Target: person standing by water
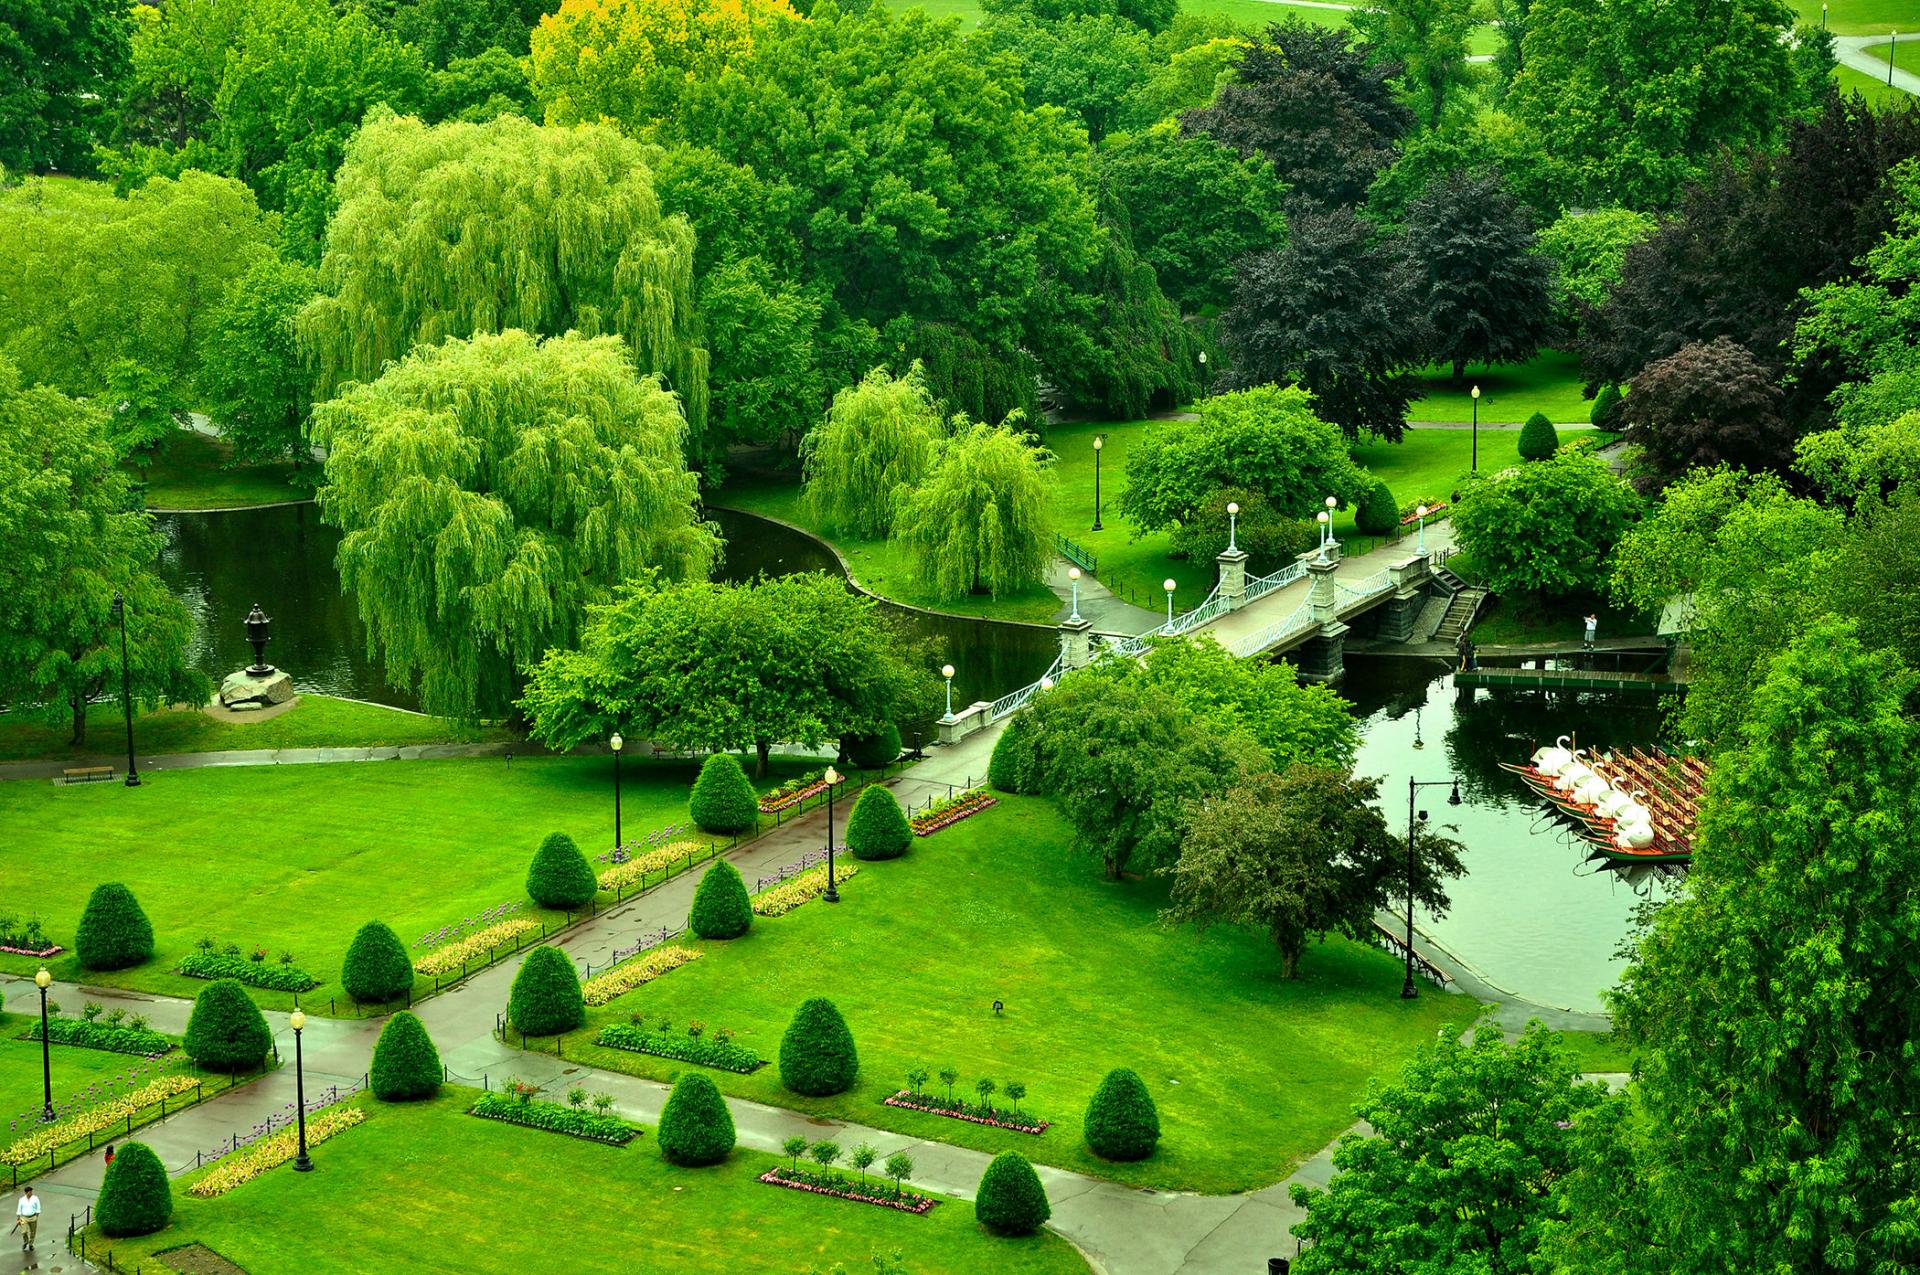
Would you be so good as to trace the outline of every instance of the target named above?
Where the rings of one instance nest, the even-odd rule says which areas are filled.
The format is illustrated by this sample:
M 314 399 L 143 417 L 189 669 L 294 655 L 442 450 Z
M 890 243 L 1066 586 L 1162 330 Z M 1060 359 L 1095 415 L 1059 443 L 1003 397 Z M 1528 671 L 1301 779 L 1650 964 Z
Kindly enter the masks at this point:
M 1583 645 L 1585 650 L 1592 650 L 1595 646 L 1598 620 L 1597 615 L 1590 613 L 1584 617 L 1584 638 Z

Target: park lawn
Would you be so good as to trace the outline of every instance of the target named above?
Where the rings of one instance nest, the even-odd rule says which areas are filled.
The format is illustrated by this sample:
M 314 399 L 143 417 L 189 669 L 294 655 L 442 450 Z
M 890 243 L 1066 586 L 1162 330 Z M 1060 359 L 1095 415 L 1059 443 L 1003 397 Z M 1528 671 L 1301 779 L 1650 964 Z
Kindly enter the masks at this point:
M 1469 1021 L 1481 1007 L 1470 998 L 1440 995 L 1400 1001 L 1400 967 L 1383 951 L 1338 938 L 1309 948 L 1296 981 L 1283 981 L 1273 946 L 1257 929 L 1227 925 L 1202 933 L 1158 923 L 1164 880 L 1109 882 L 1093 859 L 1068 852 L 1072 829 L 1049 801 L 1003 796 L 999 807 L 916 843 L 901 860 L 863 864 L 835 906 L 815 900 L 778 919 L 761 919 L 739 940 L 705 943 L 706 955 L 599 1009 L 561 1043 L 566 1058 L 666 1081 L 685 1064 L 591 1044 L 600 1026 L 637 1015 L 732 1029 L 738 1042 L 773 1060 L 793 1010 L 810 995 L 829 996 L 846 1017 L 860 1053 L 861 1075 L 852 1092 L 819 1100 L 782 1089 L 777 1063 L 749 1075 L 709 1071 L 720 1088 L 741 1097 L 988 1151 L 1019 1150 L 1035 1160 L 1132 1184 L 1217 1193 L 1257 1188 L 1282 1178 L 1344 1130 L 1369 1079 L 1394 1073 L 1444 1023 Z M 962 1093 L 983 1076 L 1029 1087 L 1021 1109 L 1055 1123 L 1044 1135 L 1032 1136 L 880 1105 L 915 1067 L 958 1069 Z M 1157 1101 L 1164 1137 L 1154 1158 L 1135 1164 L 1104 1163 L 1085 1149 L 1080 1132 L 1085 1105 L 1104 1073 L 1121 1065 L 1137 1070 Z
M 467 1116 L 475 1091 L 450 1087 L 432 1101 L 386 1105 L 361 1096 L 369 1118 L 314 1148 L 317 1172 L 298 1175 L 285 1165 L 210 1200 L 195 1199 L 177 1181 L 173 1219 L 163 1231 L 137 1240 L 105 1241 L 96 1230 L 88 1234 L 88 1256 L 109 1243 L 118 1269 L 197 1241 L 254 1275 L 356 1275 L 369 1271 L 422 1271 L 501 1275 L 562 1269 L 582 1275 L 631 1271 L 780 1272 L 868 1269 L 871 1255 L 899 1252 L 906 1270 L 1005 1275 L 1061 1275 L 1088 1270 L 1069 1242 L 1049 1232 L 1017 1240 L 993 1238 L 975 1223 L 971 1203 L 947 1199 L 924 1217 L 765 1185 L 755 1179 L 779 1159 L 739 1148 L 718 1167 L 675 1168 L 661 1157 L 651 1129 L 621 1148 Z
M 1920 17 L 1912 0 L 1829 0 L 1827 23 L 1829 31 L 1839 35 L 1883 34 L 1896 30 L 1920 30 Z M 1791 0 L 1801 22 L 1819 26 L 1822 19 L 1822 0 Z
M 1215 586 L 1217 571 L 1215 563 L 1171 558 L 1171 531 L 1162 530 L 1141 534 L 1120 511 L 1120 497 L 1126 486 L 1126 462 L 1131 448 L 1153 422 L 1141 420 L 1124 422 L 1078 422 L 1053 425 L 1048 432 L 1048 446 L 1056 453 L 1054 516 L 1057 531 L 1095 556 L 1099 582 L 1126 600 L 1163 615 L 1166 603 L 1165 578 L 1176 580 L 1175 609 L 1182 612 L 1200 604 Z M 1098 460 L 1102 531 L 1093 531 L 1096 460 L 1092 443 L 1097 436 L 1105 440 Z
M 1490 599 L 1473 629 L 1473 640 L 1479 645 L 1521 645 L 1579 640 L 1583 634 L 1583 617 L 1592 612 L 1598 619 L 1599 638 L 1653 635 L 1660 616 L 1620 607 L 1605 597 L 1587 595 L 1552 598 L 1531 595 L 1495 596 Z M 1479 580 L 1479 573 L 1471 554 L 1463 550 L 1449 557 L 1447 566 L 1470 583 Z
M 1371 438 L 1351 444 L 1350 452 L 1354 459 L 1387 484 L 1397 504 L 1403 507 L 1414 502 L 1433 500 L 1450 501 L 1461 479 L 1474 466 L 1475 435 L 1473 430 L 1425 429 L 1412 424 L 1398 443 Z M 1519 463 L 1519 430 L 1480 430 L 1477 437 L 1478 465 L 1482 472 L 1494 472 Z M 1334 524 L 1336 535 L 1346 543 L 1356 536 L 1353 508 L 1338 511 Z M 1589 427 L 1559 427 L 1557 431 L 1563 443 L 1593 431 Z
M 1865 46 L 1863 51 L 1885 64 L 1891 55 L 1894 66 L 1903 71 L 1920 74 L 1920 39 L 1900 41 L 1896 44 L 1890 42 Z M 1910 11 L 1910 20 L 1920 19 L 1920 6 Z
M 1543 412 L 1559 427 L 1589 425 L 1592 403 L 1583 396 L 1584 380 L 1575 354 L 1547 350 L 1528 363 L 1493 367 L 1469 365 L 1461 384 L 1454 385 L 1450 366 L 1436 365 L 1423 370 L 1416 379 L 1427 395 L 1411 404 L 1408 417 L 1414 421 L 1471 423 L 1473 416 L 1472 385 L 1480 385 L 1479 421 L 1483 424 L 1521 424 L 1536 412 Z
M 565 831 L 591 856 L 612 844 L 611 759 L 600 757 L 485 758 L 217 768 L 152 772 L 136 790 L 117 784 L 65 785 L 35 781 L 0 783 L 0 843 L 19 848 L 0 862 L 0 895 L 10 907 L 39 917 L 52 939 L 70 948 L 80 914 L 95 884 L 124 882 L 146 910 L 156 933 L 156 958 L 128 971 L 83 971 L 70 952 L 45 963 L 58 979 L 193 997 L 206 983 L 172 972 L 201 936 L 295 955 L 295 963 L 322 983 L 302 998 L 308 1012 L 328 1012 L 329 997 L 340 997 L 339 1013 L 350 1012 L 338 983 L 340 963 L 355 931 L 367 920 L 383 919 L 410 945 L 420 934 L 489 907 L 526 898 L 523 881 L 534 850 L 549 832 Z M 623 833 L 632 841 L 668 823 L 684 823 L 693 763 L 637 760 L 623 763 Z M 0 970 L 31 974 L 42 961 L 0 954 Z M 263 1006 L 287 1008 L 290 994 L 251 989 Z M 521 914 L 558 922 L 566 918 L 526 905 Z
M 23 1013 L 0 1014 L 0 1118 L 8 1122 L 5 1130 L 0 1132 L 0 1146 L 30 1132 L 37 1122 L 44 1103 L 42 1045 L 36 1040 L 19 1039 L 35 1026 L 35 1018 Z M 54 1102 L 62 1108 L 77 1100 L 86 1106 L 94 1103 L 88 1092 L 96 1083 L 105 1086 L 136 1068 L 149 1068 L 145 1058 L 55 1043 L 50 1053 Z M 61 1002 L 60 1007 L 69 1017 L 78 1013 L 82 1005 Z
M 194 707 L 178 706 L 136 714 L 134 725 L 137 747 L 141 756 L 226 750 L 331 747 L 390 747 L 443 743 L 470 743 L 512 739 L 511 734 L 502 727 L 472 726 L 375 704 L 305 693 L 285 712 L 266 719 L 217 719 Z M 87 742 L 76 748 L 69 743 L 70 728 L 65 722 L 55 727 L 24 713 L 0 713 L 0 760 L 59 759 L 114 754 L 124 746 L 122 710 L 117 703 L 97 703 L 89 707 Z
M 284 462 L 259 465 L 232 466 L 230 445 L 194 431 L 181 430 L 171 437 L 144 474 L 147 507 L 157 510 L 197 510 L 256 506 L 311 499 L 311 490 L 293 484 L 294 467 Z
M 1891 102 L 1912 102 L 1913 96 L 1898 88 L 1888 85 L 1883 77 L 1869 76 L 1847 65 L 1837 65 L 1833 73 L 1838 90 L 1843 94 L 1860 93 L 1869 104 L 1879 106 Z
M 1625 1041 L 1611 1032 L 1565 1030 L 1554 1033 L 1559 1043 L 1570 1055 L 1579 1071 L 1586 1074 L 1601 1073 L 1623 1073 L 1632 1071 L 1633 1050 Z

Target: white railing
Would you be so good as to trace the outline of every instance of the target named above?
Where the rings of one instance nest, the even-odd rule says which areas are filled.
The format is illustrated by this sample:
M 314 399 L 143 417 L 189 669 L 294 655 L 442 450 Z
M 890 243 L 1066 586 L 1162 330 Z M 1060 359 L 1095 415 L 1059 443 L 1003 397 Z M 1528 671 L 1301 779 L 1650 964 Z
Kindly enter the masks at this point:
M 1260 577 L 1248 582 L 1243 598 L 1243 603 L 1250 602 L 1276 589 L 1283 588 L 1303 578 L 1307 572 L 1305 563 L 1298 561 L 1266 577 Z
M 1363 600 L 1393 587 L 1393 570 L 1388 567 L 1362 580 L 1356 585 L 1351 585 L 1335 580 L 1336 588 L 1356 601 Z
M 1228 601 L 1221 593 L 1217 583 L 1212 593 L 1197 607 L 1176 617 L 1171 626 L 1162 625 L 1158 632 L 1163 635 L 1181 635 L 1208 624 L 1231 609 Z
M 1239 658 L 1249 658 L 1276 645 L 1300 630 L 1311 627 L 1314 623 L 1311 599 L 1307 598 L 1288 616 L 1234 643 L 1230 649 L 1233 655 Z
M 1026 706 L 1039 691 L 1043 682 L 1062 677 L 1063 651 L 1039 680 L 1001 697 L 992 703 L 987 716 L 987 722 L 996 721 Z

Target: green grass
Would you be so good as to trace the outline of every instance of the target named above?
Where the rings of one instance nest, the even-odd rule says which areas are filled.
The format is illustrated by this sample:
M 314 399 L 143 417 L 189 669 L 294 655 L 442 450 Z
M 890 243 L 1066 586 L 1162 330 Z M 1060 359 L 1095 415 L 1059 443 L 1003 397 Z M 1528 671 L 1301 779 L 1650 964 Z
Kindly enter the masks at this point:
M 1557 425 L 1589 425 L 1592 402 L 1582 397 L 1584 382 L 1575 354 L 1549 350 L 1525 364 L 1490 367 L 1469 366 L 1461 384 L 1452 382 L 1450 367 L 1437 366 L 1424 370 L 1419 381 L 1427 396 L 1411 404 L 1410 417 L 1415 421 L 1468 422 L 1474 420 L 1471 387 L 1477 384 L 1482 392 L 1479 407 L 1479 422 L 1520 424 L 1536 412 L 1543 412 Z
M 195 432 L 182 430 L 169 439 L 158 458 L 141 475 L 147 484 L 146 501 L 149 508 L 187 510 L 258 506 L 310 498 L 311 492 L 292 485 L 293 466 L 285 463 L 232 467 L 230 445 Z
M 301 695 L 290 710 L 268 719 L 217 719 L 195 708 L 177 707 L 136 714 L 134 727 L 139 753 L 153 755 L 227 750 L 323 747 L 392 747 L 438 743 L 463 743 L 510 739 L 504 728 L 469 726 L 447 719 L 424 716 L 382 706 L 312 694 Z M 70 725 L 49 726 L 46 722 L 22 713 L 0 713 L 0 760 L 59 759 L 115 753 L 124 743 L 122 710 L 117 704 L 101 703 L 89 706 L 87 743 L 77 748 L 69 744 Z
M 202 936 L 289 952 L 322 986 L 302 998 L 309 1011 L 325 1012 L 347 943 L 365 920 L 384 919 L 409 944 L 422 933 L 488 907 L 524 898 L 525 871 L 540 840 L 553 830 L 569 832 L 590 857 L 612 843 L 611 759 L 521 757 L 152 771 L 137 790 L 114 784 L 63 785 L 30 780 L 0 784 L 0 843 L 17 849 L 0 861 L 0 897 L 37 913 L 53 940 L 71 947 L 80 912 L 96 883 L 120 880 L 132 890 L 155 926 L 156 958 L 129 971 L 83 972 L 70 954 L 48 963 L 57 978 L 192 997 L 205 983 L 174 974 L 173 966 Z M 623 830 L 630 838 L 684 819 L 693 764 L 634 761 L 623 764 Z M 0 955 L 0 970 L 29 974 L 41 964 L 32 958 Z M 256 990 L 263 1005 L 286 1007 L 290 995 Z
M 1598 617 L 1598 635 L 1601 639 L 1629 636 L 1646 636 L 1655 632 L 1659 616 L 1621 608 L 1606 598 L 1588 595 L 1548 598 L 1521 595 L 1493 597 L 1472 631 L 1478 645 L 1521 645 L 1579 640 L 1583 634 L 1583 617 L 1591 612 Z M 1479 572 L 1471 555 L 1461 551 L 1448 560 L 1447 566 L 1469 581 L 1478 580 Z
M 588 1028 L 562 1045 L 567 1058 L 666 1080 L 683 1064 L 590 1044 L 599 1026 L 640 1014 L 733 1029 L 737 1042 L 773 1059 L 794 1007 L 811 994 L 831 997 L 846 1016 L 860 1052 L 861 1078 L 850 1094 L 811 1100 L 783 1090 L 775 1064 L 748 1076 L 711 1072 L 722 1089 L 743 1097 L 992 1152 L 1013 1147 L 1040 1161 L 1134 1184 L 1212 1192 L 1245 1190 L 1277 1181 L 1339 1134 L 1370 1077 L 1393 1073 L 1444 1022 L 1469 1020 L 1480 1006 L 1464 996 L 1399 1000 L 1400 969 L 1386 953 L 1339 938 L 1309 948 L 1296 981 L 1282 980 L 1274 947 L 1254 928 L 1222 926 L 1202 934 L 1158 923 L 1164 881 L 1109 883 L 1091 858 L 1068 853 L 1071 828 L 1049 802 L 1008 796 L 993 810 L 915 844 L 903 859 L 863 865 L 834 907 L 814 900 L 782 918 L 760 919 L 741 940 L 705 944 L 707 955 L 590 1014 Z M 915 1066 L 958 1069 L 965 1092 L 982 1076 L 1029 1086 L 1022 1108 L 1056 1123 L 1043 1136 L 1029 1136 L 880 1105 Z M 1086 1151 L 1079 1132 L 1085 1104 L 1101 1077 L 1116 1065 L 1134 1067 L 1154 1093 L 1165 1134 L 1154 1158 L 1130 1166 L 1102 1162 Z
M 0 1146 L 30 1132 L 44 1102 L 42 1047 L 38 1041 L 18 1039 L 36 1025 L 34 1018 L 24 1014 L 0 1014 L 0 1119 L 8 1123 L 0 1132 Z M 72 1046 L 54 1044 L 50 1051 L 54 1103 L 64 1105 L 98 1082 L 107 1082 L 135 1067 L 145 1067 L 145 1060 L 133 1056 Z M 61 1009 L 71 1016 L 81 1010 L 81 1004 L 61 1002 Z
M 1883 34 L 1894 30 L 1920 30 L 1920 13 L 1912 0 L 1829 0 L 1830 7 L 1827 16 L 1828 29 L 1838 35 Z M 1792 0 L 1792 5 L 1802 22 L 1818 26 L 1822 18 L 1821 0 Z
M 1860 93 L 1869 104 L 1880 105 L 1891 102 L 1913 102 L 1913 96 L 1902 89 L 1888 85 L 1883 75 L 1878 77 L 1867 75 L 1849 66 L 1838 65 L 1833 72 L 1838 88 L 1843 94 Z
M 1150 422 L 1089 422 L 1055 425 L 1049 432 L 1049 446 L 1056 452 L 1054 518 L 1058 531 L 1096 556 L 1100 581 L 1116 593 L 1155 612 L 1163 612 L 1166 596 L 1162 581 L 1170 577 L 1176 580 L 1175 606 L 1180 611 L 1199 604 L 1216 584 L 1216 565 L 1211 561 L 1195 562 L 1170 558 L 1171 534 L 1163 530 L 1140 535 L 1120 511 L 1120 497 L 1126 486 L 1126 462 L 1132 446 L 1144 436 Z M 1105 439 L 1099 460 L 1101 531 L 1092 531 L 1096 461 L 1093 443 L 1096 436 Z
M 756 1179 L 776 1158 L 740 1149 L 720 1166 L 684 1170 L 664 1163 L 650 1131 L 625 1147 L 609 1147 L 464 1115 L 474 1091 L 453 1089 L 429 1102 L 388 1106 L 362 1098 L 370 1118 L 313 1149 L 318 1172 L 298 1174 L 283 1166 L 211 1200 L 197 1200 L 176 1183 L 173 1221 L 160 1234 L 112 1244 L 120 1268 L 189 1243 L 202 1243 L 254 1275 L 355 1275 L 369 1271 L 460 1272 L 464 1275 L 509 1275 L 561 1269 L 578 1273 L 653 1271 L 801 1272 L 843 1264 L 849 1270 L 867 1270 L 871 1254 L 899 1251 L 908 1271 L 1035 1275 L 1086 1271 L 1085 1263 L 1065 1240 L 1049 1233 L 1014 1241 L 992 1238 L 975 1224 L 970 1203 L 948 1201 L 922 1217 L 760 1184 Z M 89 1235 L 89 1257 L 105 1240 Z
M 1885 64 L 1892 57 L 1894 66 L 1901 70 L 1920 75 L 1920 38 L 1902 40 L 1897 43 L 1884 43 L 1865 46 L 1862 51 Z M 1910 21 L 1920 19 L 1920 6 L 1910 16 Z
M 1627 1072 L 1632 1069 L 1632 1050 L 1625 1042 L 1609 1031 L 1569 1031 L 1555 1032 L 1558 1041 L 1570 1054 L 1579 1070 L 1584 1073 L 1614 1073 Z
M 1331 28 L 1348 26 L 1351 10 L 1285 3 L 1272 0 L 1183 0 L 1182 11 L 1196 14 L 1223 15 L 1251 30 L 1262 30 L 1269 24 L 1295 17 L 1314 25 Z M 969 30 L 980 22 L 984 14 L 978 0 L 888 0 L 889 7 L 897 11 L 921 8 L 938 17 L 958 17 Z M 1470 52 L 1477 55 L 1494 53 L 1499 41 L 1498 33 L 1491 24 L 1480 24 L 1470 37 Z

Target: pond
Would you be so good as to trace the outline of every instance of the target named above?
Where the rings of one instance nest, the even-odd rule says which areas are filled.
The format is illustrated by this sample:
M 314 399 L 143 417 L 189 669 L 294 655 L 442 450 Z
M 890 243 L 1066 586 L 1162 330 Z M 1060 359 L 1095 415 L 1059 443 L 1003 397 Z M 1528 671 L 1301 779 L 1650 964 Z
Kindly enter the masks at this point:
M 1634 889 L 1610 873 L 1593 871 L 1561 828 L 1544 819 L 1522 784 L 1497 768 L 1563 733 L 1597 746 L 1657 739 L 1660 719 L 1652 701 L 1607 696 L 1460 698 L 1437 663 L 1396 657 L 1354 656 L 1342 689 L 1361 720 L 1360 773 L 1380 778 L 1389 826 L 1404 833 L 1406 779 L 1461 779 L 1464 802 L 1450 808 L 1444 788 L 1423 790 L 1419 805 L 1466 843 L 1469 875 L 1452 886 L 1453 909 L 1443 920 L 1420 919 L 1421 929 L 1492 984 L 1539 1003 L 1583 1010 L 1600 1009 L 1600 990 L 1614 982 L 1620 963 L 1614 955 L 1637 900 Z M 196 618 L 193 660 L 214 679 L 252 661 L 240 621 L 256 601 L 276 619 L 269 659 L 290 672 L 301 690 L 417 708 L 413 695 L 386 685 L 351 600 L 341 594 L 333 557 L 340 536 L 308 505 L 214 514 L 167 514 L 156 519 L 167 538 L 160 571 Z M 1058 652 L 1050 630 L 941 616 L 888 605 L 887 609 L 909 635 L 927 642 L 930 664 L 949 659 L 956 667 L 955 703 L 995 697 L 1038 678 Z M 729 544 L 722 578 L 736 580 L 808 570 L 839 571 L 831 550 L 807 535 L 741 512 L 712 510 Z

